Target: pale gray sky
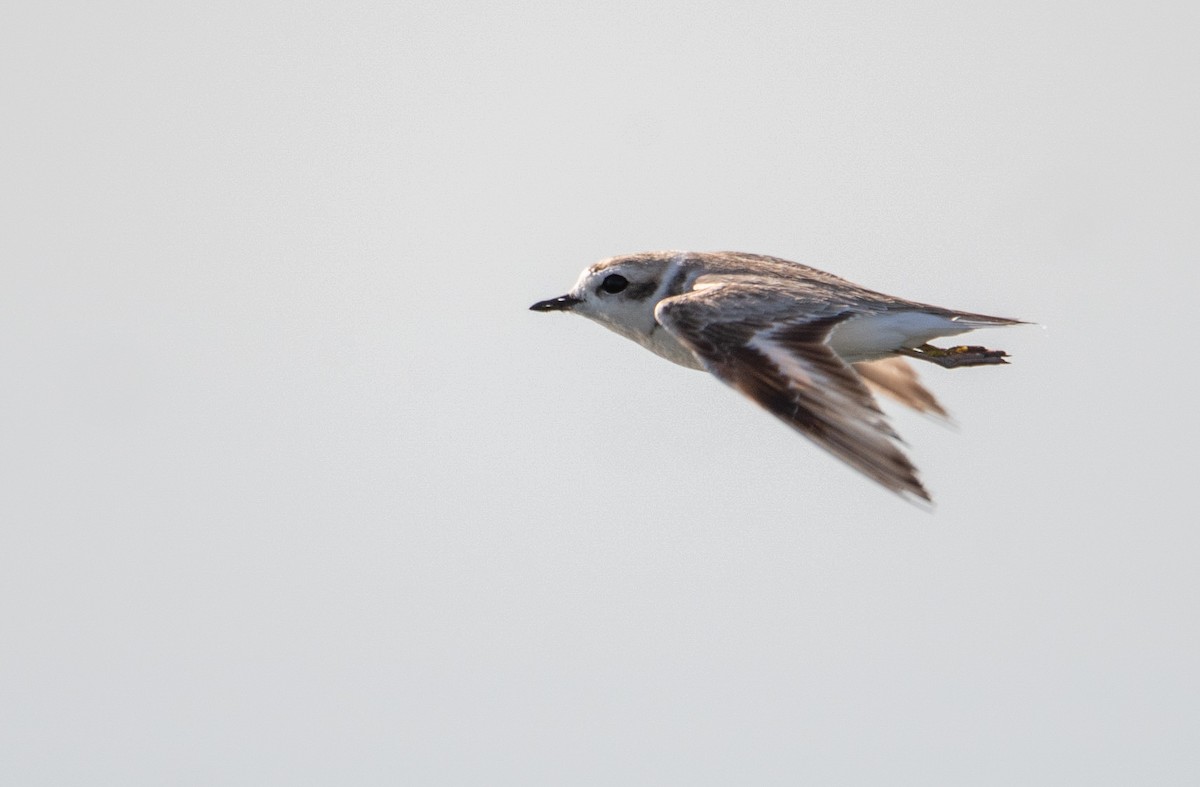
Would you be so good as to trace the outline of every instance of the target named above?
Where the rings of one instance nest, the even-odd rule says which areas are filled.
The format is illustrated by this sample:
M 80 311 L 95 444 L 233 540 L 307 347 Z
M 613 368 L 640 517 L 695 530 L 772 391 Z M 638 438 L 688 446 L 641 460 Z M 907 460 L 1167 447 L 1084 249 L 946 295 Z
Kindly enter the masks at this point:
M 890 784 L 933 785 L 1194 784 L 1200 781 L 1200 588 L 1195 503 L 1197 424 L 1190 315 L 1200 246 L 1200 115 L 1194 3 L 750 3 L 233 3 L 23 4 L 0 11 L 0 83 L 3 87 L 0 331 L 0 762 L 6 784 L 112 784 Z M 959 421 L 956 431 L 900 411 L 894 418 L 939 505 L 932 516 L 877 488 L 707 376 L 671 365 L 582 319 L 527 312 L 532 301 L 560 294 L 596 258 L 653 248 L 733 249 L 786 256 L 908 298 L 1041 323 L 975 335 L 1014 354 L 1011 367 L 922 372 Z

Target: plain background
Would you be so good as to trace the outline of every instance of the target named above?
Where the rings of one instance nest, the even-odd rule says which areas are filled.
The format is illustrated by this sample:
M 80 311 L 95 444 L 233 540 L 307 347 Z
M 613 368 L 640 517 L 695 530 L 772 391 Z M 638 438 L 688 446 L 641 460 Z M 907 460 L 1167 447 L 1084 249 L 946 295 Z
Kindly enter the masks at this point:
M 11 785 L 118 784 L 1194 784 L 1200 781 L 1200 663 L 1194 319 L 1200 200 L 1196 3 L 376 3 L 44 3 L 7 4 L 0 17 L 3 94 L 0 284 L 0 770 Z M 1013 354 L 1011 367 L 922 372 L 958 421 L 955 430 L 905 412 L 893 416 L 939 505 L 931 515 L 876 488 L 707 376 L 671 365 L 580 318 L 528 313 L 529 303 L 565 292 L 583 267 L 604 256 L 658 248 L 748 250 L 796 259 L 896 295 L 1040 323 L 974 335 Z

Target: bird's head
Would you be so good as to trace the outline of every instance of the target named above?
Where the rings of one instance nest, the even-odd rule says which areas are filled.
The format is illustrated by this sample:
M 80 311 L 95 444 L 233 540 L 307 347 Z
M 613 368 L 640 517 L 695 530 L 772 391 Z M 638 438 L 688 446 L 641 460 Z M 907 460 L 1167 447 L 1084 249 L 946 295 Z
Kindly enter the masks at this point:
M 670 283 L 668 273 L 673 271 L 678 263 L 678 252 L 654 252 L 603 260 L 587 268 L 569 293 L 560 297 L 536 303 L 529 308 L 535 311 L 570 311 L 589 318 L 629 338 L 641 341 L 658 326 L 654 314 L 655 305 L 663 298 Z

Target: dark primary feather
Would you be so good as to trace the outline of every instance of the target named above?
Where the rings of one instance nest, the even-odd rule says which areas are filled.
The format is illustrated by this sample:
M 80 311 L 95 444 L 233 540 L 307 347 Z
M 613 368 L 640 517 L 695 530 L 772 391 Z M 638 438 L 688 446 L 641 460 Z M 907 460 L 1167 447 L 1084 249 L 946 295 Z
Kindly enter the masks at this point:
M 797 313 L 795 302 L 787 306 L 788 319 L 763 313 L 762 304 L 770 302 L 760 284 L 734 279 L 661 301 L 656 310 L 656 318 L 699 357 L 709 371 L 830 452 L 887 488 L 929 501 L 930 497 L 918 479 L 916 469 L 896 444 L 897 437 L 858 374 L 827 345 L 829 333 L 849 312 L 830 310 L 827 302 L 814 314 Z M 754 308 L 738 309 L 739 303 L 755 304 Z

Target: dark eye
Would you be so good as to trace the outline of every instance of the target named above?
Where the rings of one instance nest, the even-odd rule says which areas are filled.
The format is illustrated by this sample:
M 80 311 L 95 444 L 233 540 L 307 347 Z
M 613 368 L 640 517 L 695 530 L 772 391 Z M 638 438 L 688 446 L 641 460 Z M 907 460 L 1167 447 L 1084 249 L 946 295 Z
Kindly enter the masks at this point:
M 604 279 L 601 285 L 601 289 L 605 292 L 612 294 L 621 292 L 627 287 L 629 283 L 627 279 L 619 274 L 611 274 Z

